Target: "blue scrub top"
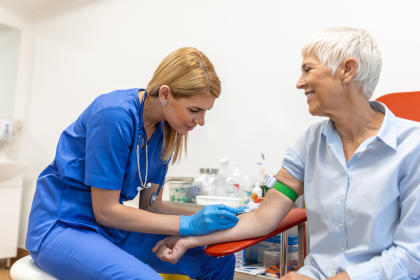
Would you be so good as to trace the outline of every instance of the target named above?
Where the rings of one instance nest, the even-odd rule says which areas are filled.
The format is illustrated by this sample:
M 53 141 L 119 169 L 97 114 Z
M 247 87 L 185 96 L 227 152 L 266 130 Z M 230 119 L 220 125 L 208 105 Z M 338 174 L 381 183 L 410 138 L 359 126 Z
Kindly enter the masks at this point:
M 122 230 L 102 226 L 96 223 L 92 207 L 90 186 L 103 189 L 114 190 L 121 190 L 120 202 L 133 199 L 138 193 L 137 187 L 141 185 L 138 175 L 136 150 L 137 136 L 144 137 L 144 125 L 140 110 L 140 104 L 138 93 L 140 89 L 119 90 L 98 96 L 79 117 L 76 121 L 64 130 L 60 137 L 54 161 L 39 175 L 30 215 L 26 243 L 26 248 L 33 253 L 38 251 L 45 236 L 57 222 L 63 223 L 75 227 L 89 228 L 103 235 L 113 242 L 118 243 L 126 236 L 127 232 Z M 157 127 L 148 144 L 148 181 L 163 186 L 169 162 L 165 162 L 162 158 L 163 136 L 163 121 Z M 140 154 L 140 166 L 143 182 L 146 172 L 145 148 L 142 148 Z

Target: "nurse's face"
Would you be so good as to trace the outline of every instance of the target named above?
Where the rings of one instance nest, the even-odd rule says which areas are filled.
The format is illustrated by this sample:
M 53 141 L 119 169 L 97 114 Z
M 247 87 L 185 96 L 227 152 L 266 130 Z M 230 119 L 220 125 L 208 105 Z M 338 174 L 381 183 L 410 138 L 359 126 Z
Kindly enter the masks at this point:
M 302 73 L 296 85 L 298 89 L 303 89 L 306 96 L 310 114 L 314 115 L 331 117 L 333 113 L 337 111 L 337 105 L 341 103 L 343 97 L 341 79 L 331 75 L 331 71 L 326 67 L 322 65 L 318 58 L 312 53 L 311 53 L 304 56 L 301 68 Z
M 184 135 L 195 128 L 197 124 L 198 125 L 203 126 L 205 123 L 205 113 L 213 107 L 216 97 L 208 93 L 198 94 L 191 97 L 185 98 L 181 98 L 175 99 L 170 92 L 167 101 L 167 105 L 163 107 L 163 113 L 166 120 L 172 128 L 178 132 L 179 134 Z

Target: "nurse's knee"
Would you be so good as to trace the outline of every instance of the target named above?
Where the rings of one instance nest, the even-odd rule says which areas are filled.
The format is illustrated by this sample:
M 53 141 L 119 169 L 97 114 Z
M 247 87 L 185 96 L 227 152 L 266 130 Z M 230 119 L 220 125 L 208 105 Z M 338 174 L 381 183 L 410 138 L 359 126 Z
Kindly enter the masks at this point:
M 225 262 L 228 267 L 228 269 L 233 270 L 234 270 L 236 263 L 236 259 L 235 255 L 231 255 L 224 257 L 226 258 Z
M 217 267 L 213 267 L 214 270 L 219 271 L 223 274 L 231 272 L 233 272 L 235 268 L 236 260 L 235 255 L 229 255 L 219 258 L 215 259 L 215 262 L 217 263 L 213 264 Z

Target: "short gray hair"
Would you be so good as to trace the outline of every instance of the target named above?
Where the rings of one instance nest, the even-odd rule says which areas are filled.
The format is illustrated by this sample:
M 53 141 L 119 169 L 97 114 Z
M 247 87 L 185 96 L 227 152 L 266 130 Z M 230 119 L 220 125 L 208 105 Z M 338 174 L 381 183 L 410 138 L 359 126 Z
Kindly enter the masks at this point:
M 358 63 L 358 68 L 354 80 L 359 83 L 367 99 L 371 97 L 379 79 L 382 63 L 382 56 L 377 44 L 368 32 L 362 29 L 347 27 L 336 27 L 332 28 L 328 28 L 317 34 L 309 41 L 305 44 L 302 50 L 303 55 L 311 53 L 315 54 L 322 64 L 331 70 L 333 76 L 344 60 L 351 57 L 355 58 Z

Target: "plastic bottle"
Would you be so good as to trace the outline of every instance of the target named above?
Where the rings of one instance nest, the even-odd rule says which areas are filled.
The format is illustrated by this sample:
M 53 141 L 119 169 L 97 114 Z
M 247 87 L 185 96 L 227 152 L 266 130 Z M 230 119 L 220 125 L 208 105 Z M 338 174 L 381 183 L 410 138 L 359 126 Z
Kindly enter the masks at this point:
M 205 187 L 205 191 L 208 196 L 215 196 L 216 194 L 217 183 L 217 179 L 218 169 L 216 168 L 210 168 L 208 171 L 208 179 L 207 183 Z
M 199 171 L 200 176 L 196 177 L 192 183 L 192 189 L 191 193 L 193 201 L 194 203 L 195 201 L 195 197 L 198 195 L 202 194 L 206 194 L 206 189 L 208 182 L 208 177 L 209 169 L 207 168 L 200 168 Z
M 256 180 L 256 183 L 263 185 L 264 180 L 266 176 L 266 174 L 264 166 L 265 157 L 263 153 L 261 155 L 261 160 L 257 162 Z
M 216 196 L 228 196 L 228 193 L 230 193 L 230 185 L 228 181 L 227 180 L 230 175 L 229 160 L 225 158 L 223 158 L 219 160 L 220 166 L 219 171 L 217 175 L 217 179 Z
M 241 196 L 243 200 L 243 205 L 247 205 L 250 199 L 252 193 L 253 185 L 252 176 L 249 175 L 253 173 L 250 170 L 250 168 L 246 168 L 248 169 L 245 169 L 242 175 L 241 181 L 242 183 L 240 186 L 240 190 Z
M 241 250 L 235 253 L 234 253 L 236 260 L 235 267 L 240 267 L 246 265 L 246 250 L 244 249 L 245 250 Z
M 248 203 L 247 204 L 249 211 L 252 211 L 256 209 L 260 206 L 262 199 L 262 189 L 260 184 L 259 183 L 255 183 L 254 187 L 252 190 L 252 192 Z
M 242 198 L 242 202 L 244 197 L 243 189 L 243 185 L 242 176 L 240 168 L 236 166 L 233 171 L 231 176 L 227 179 L 228 186 L 227 187 L 227 191 L 229 196 L 232 197 Z
M 298 236 L 295 234 L 288 234 L 287 257 L 287 271 L 297 271 L 299 267 L 298 263 L 299 258 L 298 247 Z

